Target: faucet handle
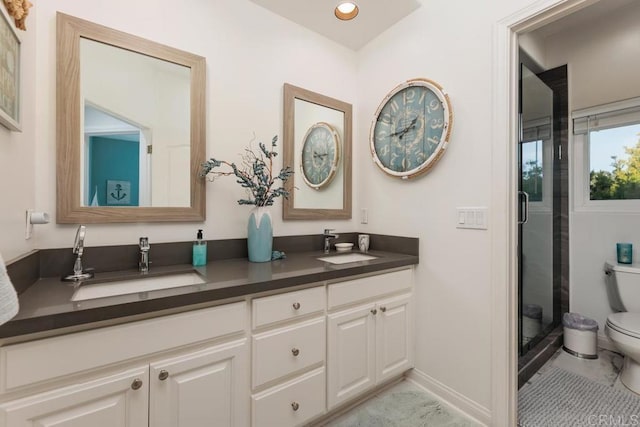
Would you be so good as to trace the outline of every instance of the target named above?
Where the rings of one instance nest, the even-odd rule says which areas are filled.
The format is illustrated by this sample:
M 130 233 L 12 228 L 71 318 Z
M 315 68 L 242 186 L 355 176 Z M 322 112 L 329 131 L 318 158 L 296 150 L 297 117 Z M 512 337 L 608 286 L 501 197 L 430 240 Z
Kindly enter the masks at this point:
M 334 229 L 324 229 L 324 235 L 328 235 L 331 234 L 336 230 Z

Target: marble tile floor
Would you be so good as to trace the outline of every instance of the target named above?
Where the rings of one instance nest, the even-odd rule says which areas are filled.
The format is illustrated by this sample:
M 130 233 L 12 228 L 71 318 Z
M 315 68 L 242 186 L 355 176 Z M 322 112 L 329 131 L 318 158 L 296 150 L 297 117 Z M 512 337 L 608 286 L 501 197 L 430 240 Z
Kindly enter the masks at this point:
M 432 395 L 411 381 L 403 379 L 403 381 L 383 391 L 344 414 L 323 425 L 327 427 L 474 427 L 483 425 L 465 417 L 454 409 L 441 403 Z

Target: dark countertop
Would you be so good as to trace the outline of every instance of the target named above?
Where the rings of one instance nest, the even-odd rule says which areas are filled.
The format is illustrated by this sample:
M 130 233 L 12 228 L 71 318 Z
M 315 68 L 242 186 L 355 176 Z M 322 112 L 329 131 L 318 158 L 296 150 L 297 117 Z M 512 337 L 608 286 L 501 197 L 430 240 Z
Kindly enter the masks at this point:
M 340 264 L 332 264 L 316 259 L 327 255 L 318 251 L 288 254 L 286 259 L 263 263 L 251 263 L 245 258 L 229 259 L 209 262 L 205 267 L 195 267 L 185 264 L 152 268 L 148 276 L 157 276 L 175 272 L 196 271 L 202 275 L 206 283 L 181 287 L 73 302 L 71 298 L 74 292 L 74 285 L 56 278 L 40 278 L 19 296 L 20 310 L 15 318 L 0 327 L 0 339 L 48 331 L 165 310 L 183 308 L 188 311 L 188 306 L 244 297 L 248 295 L 298 286 L 416 264 L 419 260 L 418 256 L 389 252 L 371 251 L 367 254 L 377 257 L 376 259 Z M 121 272 L 96 273 L 96 277 L 86 284 L 142 277 L 135 269 Z

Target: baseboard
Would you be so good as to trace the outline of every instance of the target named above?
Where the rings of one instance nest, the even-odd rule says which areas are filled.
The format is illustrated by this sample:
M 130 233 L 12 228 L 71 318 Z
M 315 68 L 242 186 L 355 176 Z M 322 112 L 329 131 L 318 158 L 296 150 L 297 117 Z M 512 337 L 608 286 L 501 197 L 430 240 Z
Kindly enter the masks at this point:
M 419 370 L 415 368 L 406 375 L 407 379 L 412 381 L 417 385 L 434 395 L 438 398 L 459 411 L 467 417 L 471 418 L 485 426 L 491 425 L 491 413 L 489 409 L 469 399 L 465 396 L 461 394 Z

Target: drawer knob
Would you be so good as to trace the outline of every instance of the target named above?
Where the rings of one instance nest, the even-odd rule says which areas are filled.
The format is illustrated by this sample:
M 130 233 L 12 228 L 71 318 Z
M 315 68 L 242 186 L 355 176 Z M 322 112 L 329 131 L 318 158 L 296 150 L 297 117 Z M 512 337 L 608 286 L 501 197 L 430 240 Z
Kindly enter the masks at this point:
M 292 351 L 293 356 L 298 356 L 300 352 L 299 349 L 295 348 L 294 348 L 290 351 Z
M 131 387 L 133 390 L 137 390 L 141 388 L 143 384 L 142 380 L 141 380 L 138 378 L 137 378 L 132 382 Z
M 161 370 L 159 373 L 159 377 L 158 375 L 159 380 L 163 381 L 167 379 L 169 376 L 169 372 L 165 370 Z
M 291 404 L 293 411 L 297 411 L 299 408 L 299 404 L 296 402 L 292 402 Z
M 374 315 L 378 314 L 377 313 L 377 309 L 374 308 L 373 310 L 372 308 L 370 312 Z
M 385 306 L 381 306 L 383 307 L 380 307 L 380 311 L 384 313 L 387 310 Z
M 299 310 L 301 306 L 299 302 L 295 302 L 294 304 L 293 302 L 293 307 L 295 310 Z

